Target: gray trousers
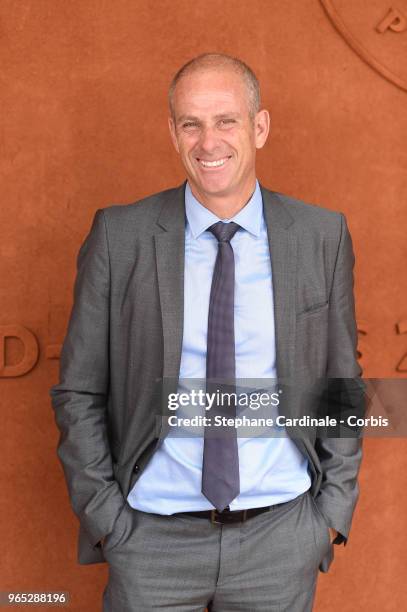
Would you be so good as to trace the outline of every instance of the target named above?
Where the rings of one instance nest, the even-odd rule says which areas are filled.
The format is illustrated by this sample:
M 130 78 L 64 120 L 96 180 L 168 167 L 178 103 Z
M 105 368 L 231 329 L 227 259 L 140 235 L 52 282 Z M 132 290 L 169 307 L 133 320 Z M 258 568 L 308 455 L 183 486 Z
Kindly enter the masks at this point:
M 248 612 L 308 612 L 312 610 L 319 564 L 331 547 L 328 527 L 308 491 L 296 498 L 270 511 L 249 519 L 243 523 L 228 525 L 213 524 L 207 519 L 149 514 L 134 510 L 127 503 L 118 518 L 113 531 L 104 542 L 104 554 L 109 566 L 109 579 L 103 594 L 103 612 L 145 612 L 149 611 L 202 612 L 206 607 L 213 612 L 243 611 Z

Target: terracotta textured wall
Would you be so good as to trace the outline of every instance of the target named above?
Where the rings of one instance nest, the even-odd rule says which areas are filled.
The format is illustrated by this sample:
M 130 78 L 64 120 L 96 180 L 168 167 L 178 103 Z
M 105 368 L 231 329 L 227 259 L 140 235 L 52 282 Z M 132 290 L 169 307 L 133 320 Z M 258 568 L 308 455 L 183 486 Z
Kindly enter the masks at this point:
M 0 258 L 1 285 L 0 340 L 1 429 L 0 590 L 63 590 L 71 592 L 70 611 L 100 610 L 101 594 L 108 575 L 106 565 L 80 566 L 76 564 L 77 521 L 70 509 L 64 479 L 55 451 L 58 437 L 47 389 L 57 381 L 58 354 L 71 304 L 76 254 L 97 208 L 130 201 L 182 182 L 184 175 L 168 138 L 166 123 L 166 89 L 173 72 L 186 60 L 209 49 L 238 55 L 254 67 L 262 83 L 264 105 L 272 111 L 272 132 L 268 144 L 259 156 L 259 178 L 269 187 L 347 214 L 357 258 L 356 289 L 361 354 L 366 376 L 407 377 L 406 197 L 407 75 L 403 75 L 407 45 L 407 1 L 397 0 L 397 10 L 379 30 L 391 7 L 387 1 L 239 0 L 216 2 L 121 0 L 115 1 L 3 0 L 0 6 L 1 161 Z M 361 479 L 361 494 L 348 547 L 335 547 L 336 558 L 328 575 L 320 576 L 316 611 L 400 611 L 406 600 L 406 494 L 407 445 L 404 439 L 367 439 Z

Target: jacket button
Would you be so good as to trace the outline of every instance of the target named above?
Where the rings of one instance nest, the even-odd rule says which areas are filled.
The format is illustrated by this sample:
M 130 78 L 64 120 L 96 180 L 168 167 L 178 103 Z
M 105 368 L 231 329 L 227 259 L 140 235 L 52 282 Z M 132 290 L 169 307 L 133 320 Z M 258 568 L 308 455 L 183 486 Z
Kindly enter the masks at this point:
M 134 473 L 138 473 L 140 469 L 140 466 L 137 464 L 136 464 L 133 469 Z

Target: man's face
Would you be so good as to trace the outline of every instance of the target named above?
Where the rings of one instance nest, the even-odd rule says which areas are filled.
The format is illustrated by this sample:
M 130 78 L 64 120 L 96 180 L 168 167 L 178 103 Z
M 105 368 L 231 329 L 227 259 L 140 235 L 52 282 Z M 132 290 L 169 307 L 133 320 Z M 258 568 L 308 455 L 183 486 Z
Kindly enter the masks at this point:
M 175 148 L 180 155 L 193 191 L 203 201 L 214 197 L 223 198 L 238 197 L 254 188 L 256 149 L 262 147 L 268 135 L 269 119 L 267 111 L 260 111 L 254 119 L 250 117 L 248 90 L 241 76 L 229 69 L 220 70 L 206 69 L 181 78 L 176 87 L 173 100 L 174 118 L 169 119 L 170 131 Z

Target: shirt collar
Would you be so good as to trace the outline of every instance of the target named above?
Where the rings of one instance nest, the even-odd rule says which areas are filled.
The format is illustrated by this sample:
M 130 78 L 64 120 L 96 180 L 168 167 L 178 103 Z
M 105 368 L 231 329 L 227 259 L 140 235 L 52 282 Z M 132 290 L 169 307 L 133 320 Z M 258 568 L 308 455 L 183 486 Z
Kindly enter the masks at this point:
M 263 219 L 263 203 L 259 184 L 257 179 L 255 189 L 250 199 L 247 203 L 235 216 L 230 219 L 221 219 L 201 204 L 195 197 L 192 192 L 188 182 L 185 189 L 185 206 L 187 221 L 191 230 L 192 235 L 196 239 L 213 224 L 221 220 L 226 221 L 233 221 L 252 234 L 257 237 L 260 235 L 262 219 Z

